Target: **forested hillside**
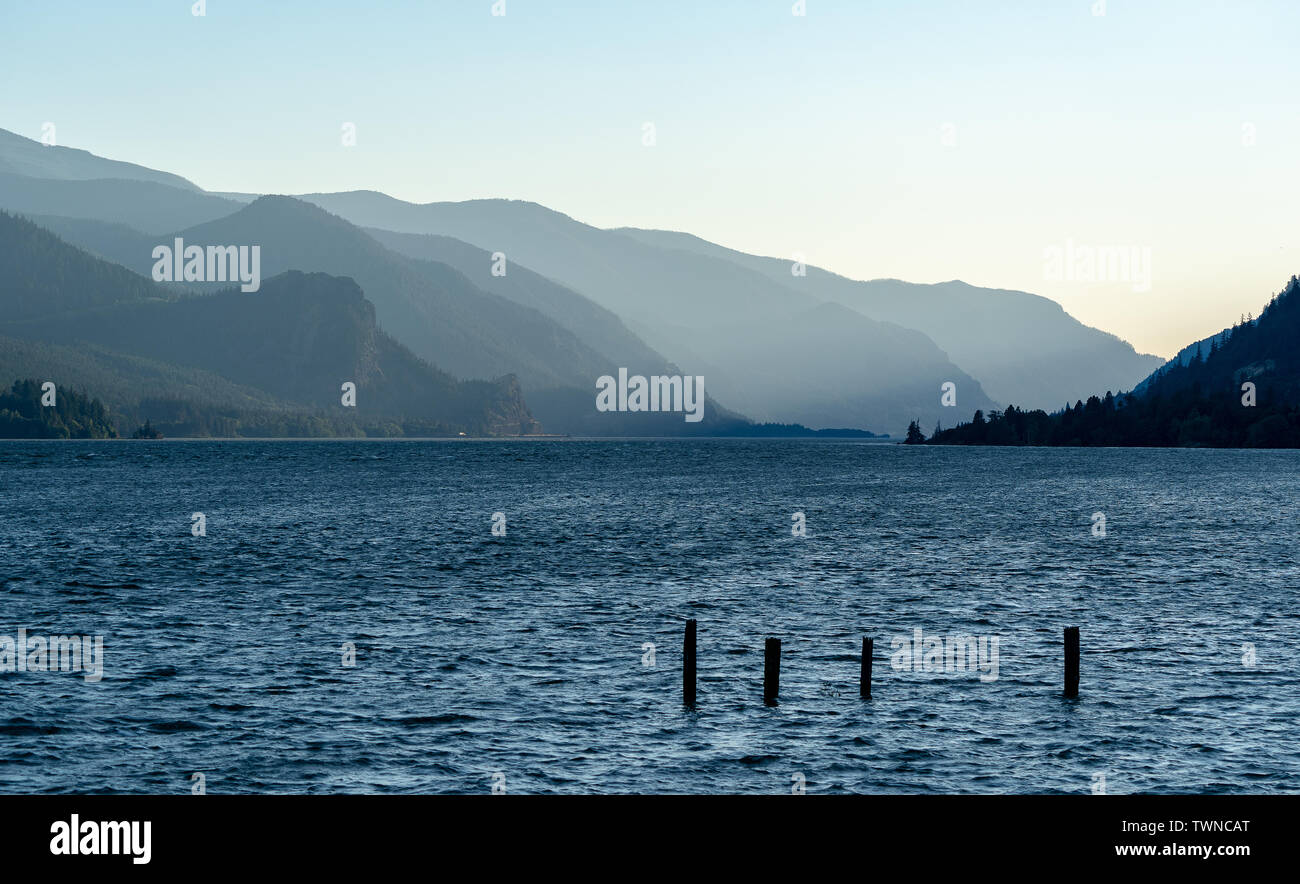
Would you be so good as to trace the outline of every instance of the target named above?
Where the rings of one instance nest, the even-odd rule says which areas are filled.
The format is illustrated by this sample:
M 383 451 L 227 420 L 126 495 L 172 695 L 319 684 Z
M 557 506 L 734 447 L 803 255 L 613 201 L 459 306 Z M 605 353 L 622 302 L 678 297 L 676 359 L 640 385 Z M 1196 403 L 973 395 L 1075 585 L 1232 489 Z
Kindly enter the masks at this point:
M 1243 321 L 1215 339 L 1185 365 L 1173 361 L 1136 394 L 1093 396 L 1054 414 L 1007 407 L 1004 411 L 976 412 L 972 421 L 937 433 L 928 441 L 939 444 L 1253 447 L 1300 448 L 1300 278 L 1293 276 L 1281 293 L 1272 298 L 1256 321 Z

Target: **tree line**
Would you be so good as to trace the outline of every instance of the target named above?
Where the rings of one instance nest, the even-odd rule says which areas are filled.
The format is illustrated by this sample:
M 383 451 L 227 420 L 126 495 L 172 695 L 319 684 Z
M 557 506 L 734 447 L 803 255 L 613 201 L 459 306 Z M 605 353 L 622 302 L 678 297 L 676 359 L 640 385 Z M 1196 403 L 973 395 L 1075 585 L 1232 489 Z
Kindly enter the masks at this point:
M 972 444 L 999 445 L 1300 448 L 1300 278 L 1293 276 L 1282 292 L 1273 297 L 1258 318 L 1247 317 L 1212 340 L 1208 352 L 1203 348 L 1186 364 L 1171 363 L 1157 372 L 1138 393 L 1095 395 L 1050 414 L 1042 410 L 1023 410 L 1012 405 L 1003 410 L 975 411 L 972 420 L 945 430 L 937 427 L 928 440 L 915 420 L 910 424 L 905 441 L 910 444 Z

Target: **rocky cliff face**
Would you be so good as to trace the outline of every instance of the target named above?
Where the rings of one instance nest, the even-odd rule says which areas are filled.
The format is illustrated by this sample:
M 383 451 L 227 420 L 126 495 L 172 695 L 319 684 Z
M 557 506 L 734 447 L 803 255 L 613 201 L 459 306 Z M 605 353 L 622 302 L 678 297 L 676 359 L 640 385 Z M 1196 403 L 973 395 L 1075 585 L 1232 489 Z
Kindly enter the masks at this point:
M 470 385 L 482 384 L 484 403 L 482 420 L 475 426 L 475 432 L 485 435 L 509 436 L 516 435 L 535 435 L 544 432 L 542 424 L 533 417 L 525 401 L 518 378 L 512 374 L 490 382 L 471 382 Z

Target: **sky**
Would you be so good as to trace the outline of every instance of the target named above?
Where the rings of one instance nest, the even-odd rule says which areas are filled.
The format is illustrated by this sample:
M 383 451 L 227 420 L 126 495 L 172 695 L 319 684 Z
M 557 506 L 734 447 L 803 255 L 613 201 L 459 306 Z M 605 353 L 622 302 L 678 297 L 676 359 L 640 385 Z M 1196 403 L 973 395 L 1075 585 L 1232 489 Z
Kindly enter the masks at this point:
M 593 225 L 680 229 L 742 251 L 804 260 L 847 276 L 931 282 L 954 280 L 1045 294 L 1081 320 L 1164 357 L 1260 308 L 1300 266 L 1300 52 L 1300 4 L 1294 0 L 805 0 L 504 0 L 504 15 L 493 15 L 494 1 L 209 0 L 197 17 L 193 0 L 135 0 L 129 3 L 0 0 L 0 127 L 37 139 L 52 122 L 57 143 L 183 175 L 207 190 L 286 193 L 372 189 L 415 202 L 499 197 L 535 201 Z M 1127 258 L 1089 273 L 1086 257 L 1100 248 Z M 346 123 L 355 126 L 355 145 L 343 144 Z

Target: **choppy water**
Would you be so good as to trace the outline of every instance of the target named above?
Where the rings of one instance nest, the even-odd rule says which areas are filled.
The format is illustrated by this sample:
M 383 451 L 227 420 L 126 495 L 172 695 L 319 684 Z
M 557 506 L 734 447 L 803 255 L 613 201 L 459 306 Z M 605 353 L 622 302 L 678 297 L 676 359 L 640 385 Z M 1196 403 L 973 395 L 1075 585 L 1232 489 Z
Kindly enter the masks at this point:
M 797 774 L 815 792 L 1089 792 L 1102 774 L 1109 792 L 1300 792 L 1296 542 L 1300 455 L 1294 452 L 948 449 L 814 442 L 376 442 L 0 443 L 0 635 L 103 635 L 105 670 L 98 684 L 72 672 L 0 673 L 0 792 L 189 792 L 192 773 L 203 772 L 208 792 L 489 792 L 499 771 L 509 792 L 789 792 Z M 891 669 L 892 636 L 997 636 L 998 679 Z M 687 617 L 699 620 L 699 707 L 681 706 L 681 634 Z M 1061 629 L 1078 624 L 1083 646 L 1081 698 L 1062 699 Z M 784 639 L 780 705 L 762 705 L 763 639 Z M 856 696 L 861 636 L 876 638 L 874 699 Z M 791 513 L 807 513 L 807 537 L 791 536 Z M 191 536 L 192 512 L 206 514 L 207 537 Z M 505 512 L 507 536 L 491 536 L 491 515 Z M 1107 537 L 1092 536 L 1095 511 L 1106 513 Z M 356 643 L 356 667 L 343 666 L 343 643 Z

